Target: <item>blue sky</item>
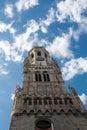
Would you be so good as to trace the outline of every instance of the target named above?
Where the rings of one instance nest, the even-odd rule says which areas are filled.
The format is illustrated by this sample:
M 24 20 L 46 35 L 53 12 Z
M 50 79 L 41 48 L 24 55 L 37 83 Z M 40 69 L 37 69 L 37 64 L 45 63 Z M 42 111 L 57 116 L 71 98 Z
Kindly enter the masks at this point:
M 32 47 L 37 46 L 44 46 L 49 52 L 51 56 L 55 58 L 58 62 L 62 72 L 63 77 L 65 82 L 65 86 L 68 87 L 69 85 L 73 86 L 76 90 L 82 101 L 85 107 L 87 108 L 87 0 L 0 0 L 0 129 L 3 130 L 7 130 L 9 129 L 10 121 L 10 115 L 12 104 L 13 95 L 15 90 L 15 87 L 18 83 L 21 87 L 22 86 L 23 76 L 22 78 L 22 73 L 23 61 L 26 56 L 27 58 L 27 53 Z

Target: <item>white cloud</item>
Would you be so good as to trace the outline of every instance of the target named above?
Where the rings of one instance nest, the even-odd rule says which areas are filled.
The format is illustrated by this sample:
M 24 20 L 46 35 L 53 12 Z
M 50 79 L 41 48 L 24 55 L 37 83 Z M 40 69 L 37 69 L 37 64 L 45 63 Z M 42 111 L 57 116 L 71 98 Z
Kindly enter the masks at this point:
M 69 34 L 64 34 L 63 32 L 62 36 L 59 36 L 55 37 L 54 41 L 53 39 L 53 43 L 52 43 L 45 48 L 51 53 L 57 57 L 62 58 L 69 58 L 73 57 L 73 53 L 70 49 L 71 45 L 70 39 L 73 33 L 72 29 L 70 27 Z
M 86 33 L 87 33 L 87 27 L 86 29 L 87 23 L 87 19 L 84 19 L 82 23 L 78 24 L 78 29 L 74 31 L 73 36 L 73 38 L 77 41 L 78 41 L 81 34 Z
M 13 5 L 11 4 L 7 4 L 4 10 L 5 15 L 10 18 L 12 18 L 14 16 L 13 11 Z
M 12 34 L 13 34 L 17 31 L 12 27 L 13 23 L 12 21 L 10 24 L 3 23 L 5 22 L 0 21 L 0 32 L 2 33 L 8 31 Z
M 81 34 L 86 33 L 87 33 L 87 27 L 86 29 L 87 23 L 87 18 L 85 14 L 87 10 L 87 0 L 64 0 L 66 1 L 61 1 L 57 3 L 57 7 L 56 14 L 55 13 L 57 21 L 61 23 L 67 22 L 67 20 L 70 24 L 70 22 L 74 23 L 73 22 L 77 23 L 77 26 L 78 28 L 74 30 L 73 37 L 76 41 L 78 41 Z
M 8 28 L 8 25 L 0 21 L 0 32 L 6 32 Z
M 2 52 L 5 56 L 6 61 L 7 60 L 10 60 L 11 47 L 10 43 L 7 41 L 0 41 L 0 48 Z
M 11 95 L 11 99 L 13 102 L 15 94 L 12 93 Z
M 0 41 L 0 50 L 3 55 L 3 56 L 5 60 L 6 61 L 10 61 L 11 60 L 16 62 L 17 61 L 18 62 L 22 60 L 22 55 L 21 57 L 22 54 L 19 55 L 19 50 L 18 52 L 14 46 L 14 44 L 10 44 L 8 41 L 2 40 L 4 41 Z
M 56 16 L 58 20 L 58 21 L 63 22 L 65 22 L 63 21 L 67 19 L 65 18 L 69 18 L 70 20 L 78 23 L 82 21 L 83 15 L 82 14 L 86 11 L 87 7 L 87 0 L 64 0 L 66 1 L 62 1 L 58 3 L 57 4 L 57 9 Z
M 32 20 L 28 21 L 28 22 L 26 26 L 26 31 L 24 33 L 17 36 L 15 36 L 15 40 L 14 47 L 18 49 L 19 51 L 20 49 L 22 53 L 23 52 L 27 50 L 27 51 L 32 48 L 33 44 L 37 42 L 38 41 L 38 37 L 36 32 L 39 30 L 39 26 L 37 22 L 33 20 Z
M 17 35 L 13 35 L 14 41 L 13 43 L 8 42 L 10 41 L 6 41 L 4 40 L 0 41 L 0 45 L 1 53 L 3 53 L 3 54 L 5 58 L 3 58 L 7 61 L 11 61 L 10 60 L 15 62 L 19 62 L 23 60 L 23 54 L 26 50 L 27 51 L 33 47 L 34 43 L 36 43 L 38 41 L 38 37 L 36 32 L 39 30 L 39 26 L 37 22 L 33 20 L 32 20 L 28 21 L 28 22 L 25 27 L 26 27 L 26 29 L 24 33 Z M 11 31 L 10 29 L 12 29 L 10 26 L 12 25 L 9 25 L 9 29 Z
M 81 100 L 83 103 L 83 104 L 87 104 L 87 94 L 86 96 L 83 92 L 81 96 L 79 96 Z
M 16 7 L 18 12 L 21 12 L 23 10 L 28 10 L 29 8 L 33 8 L 33 7 L 38 5 L 38 3 L 39 5 L 38 0 L 18 0 L 15 4 Z
M 24 51 L 28 51 L 32 48 L 34 44 L 37 40 L 37 35 L 35 34 L 31 36 L 27 35 L 27 33 L 23 33 L 25 34 L 22 34 L 16 37 L 15 38 L 14 48 L 18 48 L 16 49 L 19 50 L 20 54 L 24 52 Z
M 0 75 L 3 74 L 3 75 L 7 75 L 8 73 L 7 68 L 6 70 L 7 65 L 4 61 L 3 59 L 3 55 L 0 49 Z
M 0 75 L 3 74 L 3 75 L 7 75 L 8 73 L 8 71 L 6 71 L 4 66 L 2 65 L 0 65 Z
M 26 33 L 30 34 L 33 33 L 34 33 L 39 30 L 39 25 L 36 21 L 32 19 L 33 20 L 28 21 L 26 25 L 27 29 L 26 28 Z
M 55 11 L 52 7 L 48 12 L 47 16 L 46 14 L 46 19 L 44 20 L 40 20 L 41 31 L 44 33 L 47 33 L 47 27 L 52 23 L 55 21 Z
M 50 44 L 50 42 L 45 39 L 41 39 L 40 41 L 39 39 L 38 46 L 46 46 Z
M 64 79 L 65 80 L 69 80 L 75 76 L 75 75 L 82 74 L 86 72 L 87 72 L 87 57 L 85 58 L 81 58 L 81 57 L 77 59 L 72 59 L 64 64 L 64 68 L 63 66 L 62 71 Z

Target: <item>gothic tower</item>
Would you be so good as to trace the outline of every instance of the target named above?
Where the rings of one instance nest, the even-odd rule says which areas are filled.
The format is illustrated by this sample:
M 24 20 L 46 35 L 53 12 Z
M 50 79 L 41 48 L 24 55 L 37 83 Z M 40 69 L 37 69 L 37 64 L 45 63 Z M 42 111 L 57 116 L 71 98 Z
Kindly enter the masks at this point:
M 75 88 L 69 87 L 70 91 L 68 93 L 65 87 L 61 72 L 57 63 L 54 59 L 51 59 L 48 52 L 42 47 L 35 47 L 28 52 L 28 57 L 25 59 L 23 69 L 23 84 L 22 88 L 18 87 L 19 88 L 16 88 L 11 115 L 11 120 L 10 129 L 8 130 L 87 130 L 87 112 L 84 108 L 82 103 L 74 89 Z

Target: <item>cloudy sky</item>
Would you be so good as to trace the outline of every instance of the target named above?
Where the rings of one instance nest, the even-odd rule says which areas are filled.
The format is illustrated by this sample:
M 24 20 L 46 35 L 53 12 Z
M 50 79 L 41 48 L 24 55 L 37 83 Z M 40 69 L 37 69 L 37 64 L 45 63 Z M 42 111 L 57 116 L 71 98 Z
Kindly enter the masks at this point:
M 13 94 L 15 90 L 15 87 L 18 83 L 21 87 L 23 79 L 22 74 L 23 59 L 27 56 L 27 53 L 32 47 L 37 46 L 44 46 L 49 52 L 51 56 L 55 58 L 58 62 L 62 72 L 65 83 L 65 86 L 68 87 L 69 85 L 73 86 L 76 90 L 81 99 L 84 104 L 84 105 L 87 109 L 87 0 L 0 0 L 0 129 L 4 130 L 8 130 L 9 129 L 10 119 L 10 114 L 12 103 Z

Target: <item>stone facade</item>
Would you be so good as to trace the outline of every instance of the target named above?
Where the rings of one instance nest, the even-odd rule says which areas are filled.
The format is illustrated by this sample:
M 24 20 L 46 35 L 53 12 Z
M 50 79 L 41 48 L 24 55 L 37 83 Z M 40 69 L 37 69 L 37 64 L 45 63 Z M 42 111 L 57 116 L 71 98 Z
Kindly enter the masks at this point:
M 22 88 L 18 87 L 15 92 L 15 94 L 11 115 L 11 120 L 10 129 L 8 130 L 87 130 L 87 111 L 84 107 L 76 92 L 74 88 L 70 87 L 69 88 L 70 92 L 67 92 L 64 83 L 60 69 L 57 63 L 54 59 L 51 59 L 48 52 L 42 47 L 34 47 L 33 49 L 28 52 L 28 57 L 25 59 L 23 69 L 23 84 Z

